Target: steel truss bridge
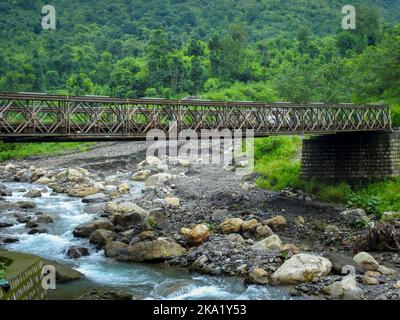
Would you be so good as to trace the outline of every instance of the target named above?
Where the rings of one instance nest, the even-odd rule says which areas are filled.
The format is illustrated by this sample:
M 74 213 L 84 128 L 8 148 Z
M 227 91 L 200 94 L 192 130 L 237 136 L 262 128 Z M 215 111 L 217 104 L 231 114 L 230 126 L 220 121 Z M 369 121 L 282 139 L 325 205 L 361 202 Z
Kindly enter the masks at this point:
M 332 134 L 345 132 L 380 131 L 391 131 L 391 115 L 389 106 L 383 105 L 329 104 L 313 103 L 302 104 L 284 103 L 263 103 L 242 101 L 236 102 L 225 102 L 189 100 L 141 99 L 124 99 L 96 96 L 61 96 L 42 94 L 21 94 L 0 93 L 0 139 L 9 142 L 44 141 L 92 141 L 115 140 L 144 140 L 151 129 L 160 129 L 168 136 L 171 122 L 176 122 L 177 131 L 189 129 L 200 133 L 204 128 L 216 132 L 226 129 L 233 130 L 253 129 L 255 138 L 273 135 Z

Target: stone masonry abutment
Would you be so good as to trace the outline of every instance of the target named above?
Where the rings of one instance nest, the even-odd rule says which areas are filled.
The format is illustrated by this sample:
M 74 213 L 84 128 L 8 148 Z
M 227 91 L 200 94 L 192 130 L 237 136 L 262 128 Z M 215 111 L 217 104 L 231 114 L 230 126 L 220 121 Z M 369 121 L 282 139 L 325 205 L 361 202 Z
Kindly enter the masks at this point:
M 304 179 L 317 178 L 315 179 L 335 182 L 345 181 L 354 184 L 362 183 L 396 177 L 400 176 L 400 131 L 391 133 L 385 132 L 361 132 L 314 136 L 303 140 L 303 144 L 301 168 L 301 174 Z

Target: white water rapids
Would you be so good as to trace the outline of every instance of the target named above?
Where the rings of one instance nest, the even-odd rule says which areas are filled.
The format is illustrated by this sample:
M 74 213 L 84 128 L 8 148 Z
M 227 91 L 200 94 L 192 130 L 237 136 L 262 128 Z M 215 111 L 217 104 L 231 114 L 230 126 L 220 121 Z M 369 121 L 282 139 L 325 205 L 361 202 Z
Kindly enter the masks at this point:
M 16 224 L 12 227 L 0 229 L 0 236 L 10 236 L 19 238 L 19 242 L 5 245 L 6 249 L 21 252 L 35 254 L 65 264 L 73 264 L 77 270 L 85 274 L 86 278 L 67 285 L 58 285 L 56 297 L 67 298 L 73 291 L 83 288 L 105 288 L 120 289 L 131 292 L 135 297 L 150 299 L 264 299 L 288 299 L 287 293 L 272 287 L 249 285 L 244 285 L 241 280 L 233 278 L 205 276 L 190 274 L 184 270 L 157 265 L 129 263 L 121 263 L 105 257 L 103 251 L 98 251 L 85 239 L 74 238 L 72 232 L 75 226 L 93 219 L 94 215 L 84 213 L 84 205 L 80 199 L 69 197 L 65 195 L 51 195 L 51 190 L 46 187 L 22 183 L 5 183 L 7 189 L 12 190 L 12 197 L 6 197 L 6 201 L 13 202 L 24 200 L 34 201 L 37 206 L 34 212 L 42 212 L 53 217 L 54 223 L 46 225 L 49 233 L 43 234 L 28 235 L 24 224 L 20 224 L 11 216 L 19 210 L 6 210 L 0 211 L 0 222 L 11 221 Z M 92 252 L 90 256 L 73 260 L 66 256 L 66 250 L 73 245 L 89 247 Z M 22 197 L 26 192 L 17 192 L 23 189 L 30 190 L 34 188 L 44 189 L 43 197 L 30 199 Z M 143 185 L 137 184 L 133 189 L 131 185 L 131 196 L 139 196 Z

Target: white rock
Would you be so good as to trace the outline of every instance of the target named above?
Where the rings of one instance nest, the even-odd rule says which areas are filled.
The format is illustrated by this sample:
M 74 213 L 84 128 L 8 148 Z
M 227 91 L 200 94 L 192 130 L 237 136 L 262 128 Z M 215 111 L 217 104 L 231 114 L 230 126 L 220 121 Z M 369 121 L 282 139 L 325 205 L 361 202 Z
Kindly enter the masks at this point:
M 276 284 L 296 284 L 306 282 L 311 282 L 314 278 L 323 276 L 327 275 L 331 271 L 332 265 L 328 259 L 312 254 L 301 253 L 293 256 L 282 265 L 271 277 L 271 283 Z
M 369 254 L 366 252 L 361 252 L 356 255 L 353 258 L 357 263 L 358 264 L 366 270 L 369 271 L 378 271 L 379 267 L 379 263 Z
M 143 168 L 141 167 L 150 166 L 156 166 L 160 164 L 161 162 L 162 161 L 158 158 L 154 156 L 148 156 L 147 158 L 138 164 L 138 167 Z
M 118 188 L 118 192 L 122 193 L 126 193 L 129 192 L 130 189 L 128 184 L 126 183 L 120 183 L 122 184 L 118 185 L 117 190 Z
M 176 197 L 167 197 L 166 196 L 165 201 L 168 206 L 175 207 L 180 207 L 180 199 Z
M 7 164 L 4 168 L 5 171 L 14 171 L 16 170 L 16 166 L 10 163 L 11 164 Z
M 340 213 L 341 216 L 349 223 L 353 225 L 354 225 L 360 222 L 367 223 L 369 222 L 369 218 L 368 217 L 363 209 L 350 209 L 352 210 L 347 210 Z
M 147 179 L 145 182 L 146 187 L 154 187 L 161 184 L 166 182 L 172 179 L 172 175 L 171 175 L 167 173 L 159 173 L 154 175 L 153 175 L 148 178 Z
M 358 287 L 357 283 L 353 275 L 348 275 L 341 280 L 334 283 L 324 288 L 323 292 L 327 294 L 333 299 L 354 300 L 363 300 L 363 293 L 362 289 Z
M 151 170 L 141 170 L 139 171 L 138 171 L 132 175 L 131 180 L 136 181 L 144 181 L 148 178 L 151 173 Z
M 397 275 L 398 273 L 397 271 L 386 267 L 382 265 L 380 265 L 378 269 L 379 272 L 384 275 L 393 276 Z
M 251 246 L 251 249 L 254 250 L 268 250 L 266 251 L 273 250 L 281 250 L 283 246 L 283 244 L 278 235 L 272 235 L 262 240 L 257 242 Z

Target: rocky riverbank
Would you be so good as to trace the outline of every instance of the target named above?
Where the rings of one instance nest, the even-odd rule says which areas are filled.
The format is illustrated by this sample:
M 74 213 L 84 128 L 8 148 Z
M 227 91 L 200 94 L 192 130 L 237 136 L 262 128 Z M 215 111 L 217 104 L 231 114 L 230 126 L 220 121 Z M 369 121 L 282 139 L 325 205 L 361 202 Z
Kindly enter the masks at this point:
M 0 180 L 5 181 L 16 181 L 36 184 L 37 188 L 25 192 L 24 197 L 33 199 L 41 197 L 45 185 L 55 194 L 67 194 L 86 203 L 85 212 L 94 216 L 93 220 L 79 225 L 72 231 L 75 237 L 86 238 L 109 258 L 124 262 L 165 263 L 209 275 L 238 277 L 249 283 L 262 285 L 289 286 L 293 296 L 311 296 L 329 299 L 400 299 L 400 277 L 396 269 L 400 267 L 399 251 L 371 251 L 370 231 L 381 224 L 361 210 L 347 210 L 343 207 L 320 203 L 300 191 L 287 190 L 277 193 L 267 191 L 254 186 L 256 175 L 241 177 L 234 174 L 234 168 L 202 164 L 200 159 L 176 158 L 172 165 L 170 159 L 145 158 L 146 143 L 122 143 L 113 145 L 105 144 L 103 151 L 99 146 L 85 154 L 76 153 L 52 158 L 29 159 L 9 162 L 0 167 Z M 10 190 L 0 183 L 0 210 L 18 209 L 18 213 L 0 222 L 0 228 L 10 228 L 16 223 L 25 223 L 27 234 L 45 233 L 53 218 L 36 210 L 34 201 L 9 202 Z M 92 254 L 87 247 L 71 246 L 64 252 L 73 260 Z M 143 194 L 133 199 L 130 192 L 132 183 L 143 183 Z M 395 233 L 400 231 L 400 220 L 388 219 L 385 225 Z M 0 239 L 3 244 L 19 240 L 9 237 Z M 351 266 L 349 275 L 342 274 L 342 267 Z

